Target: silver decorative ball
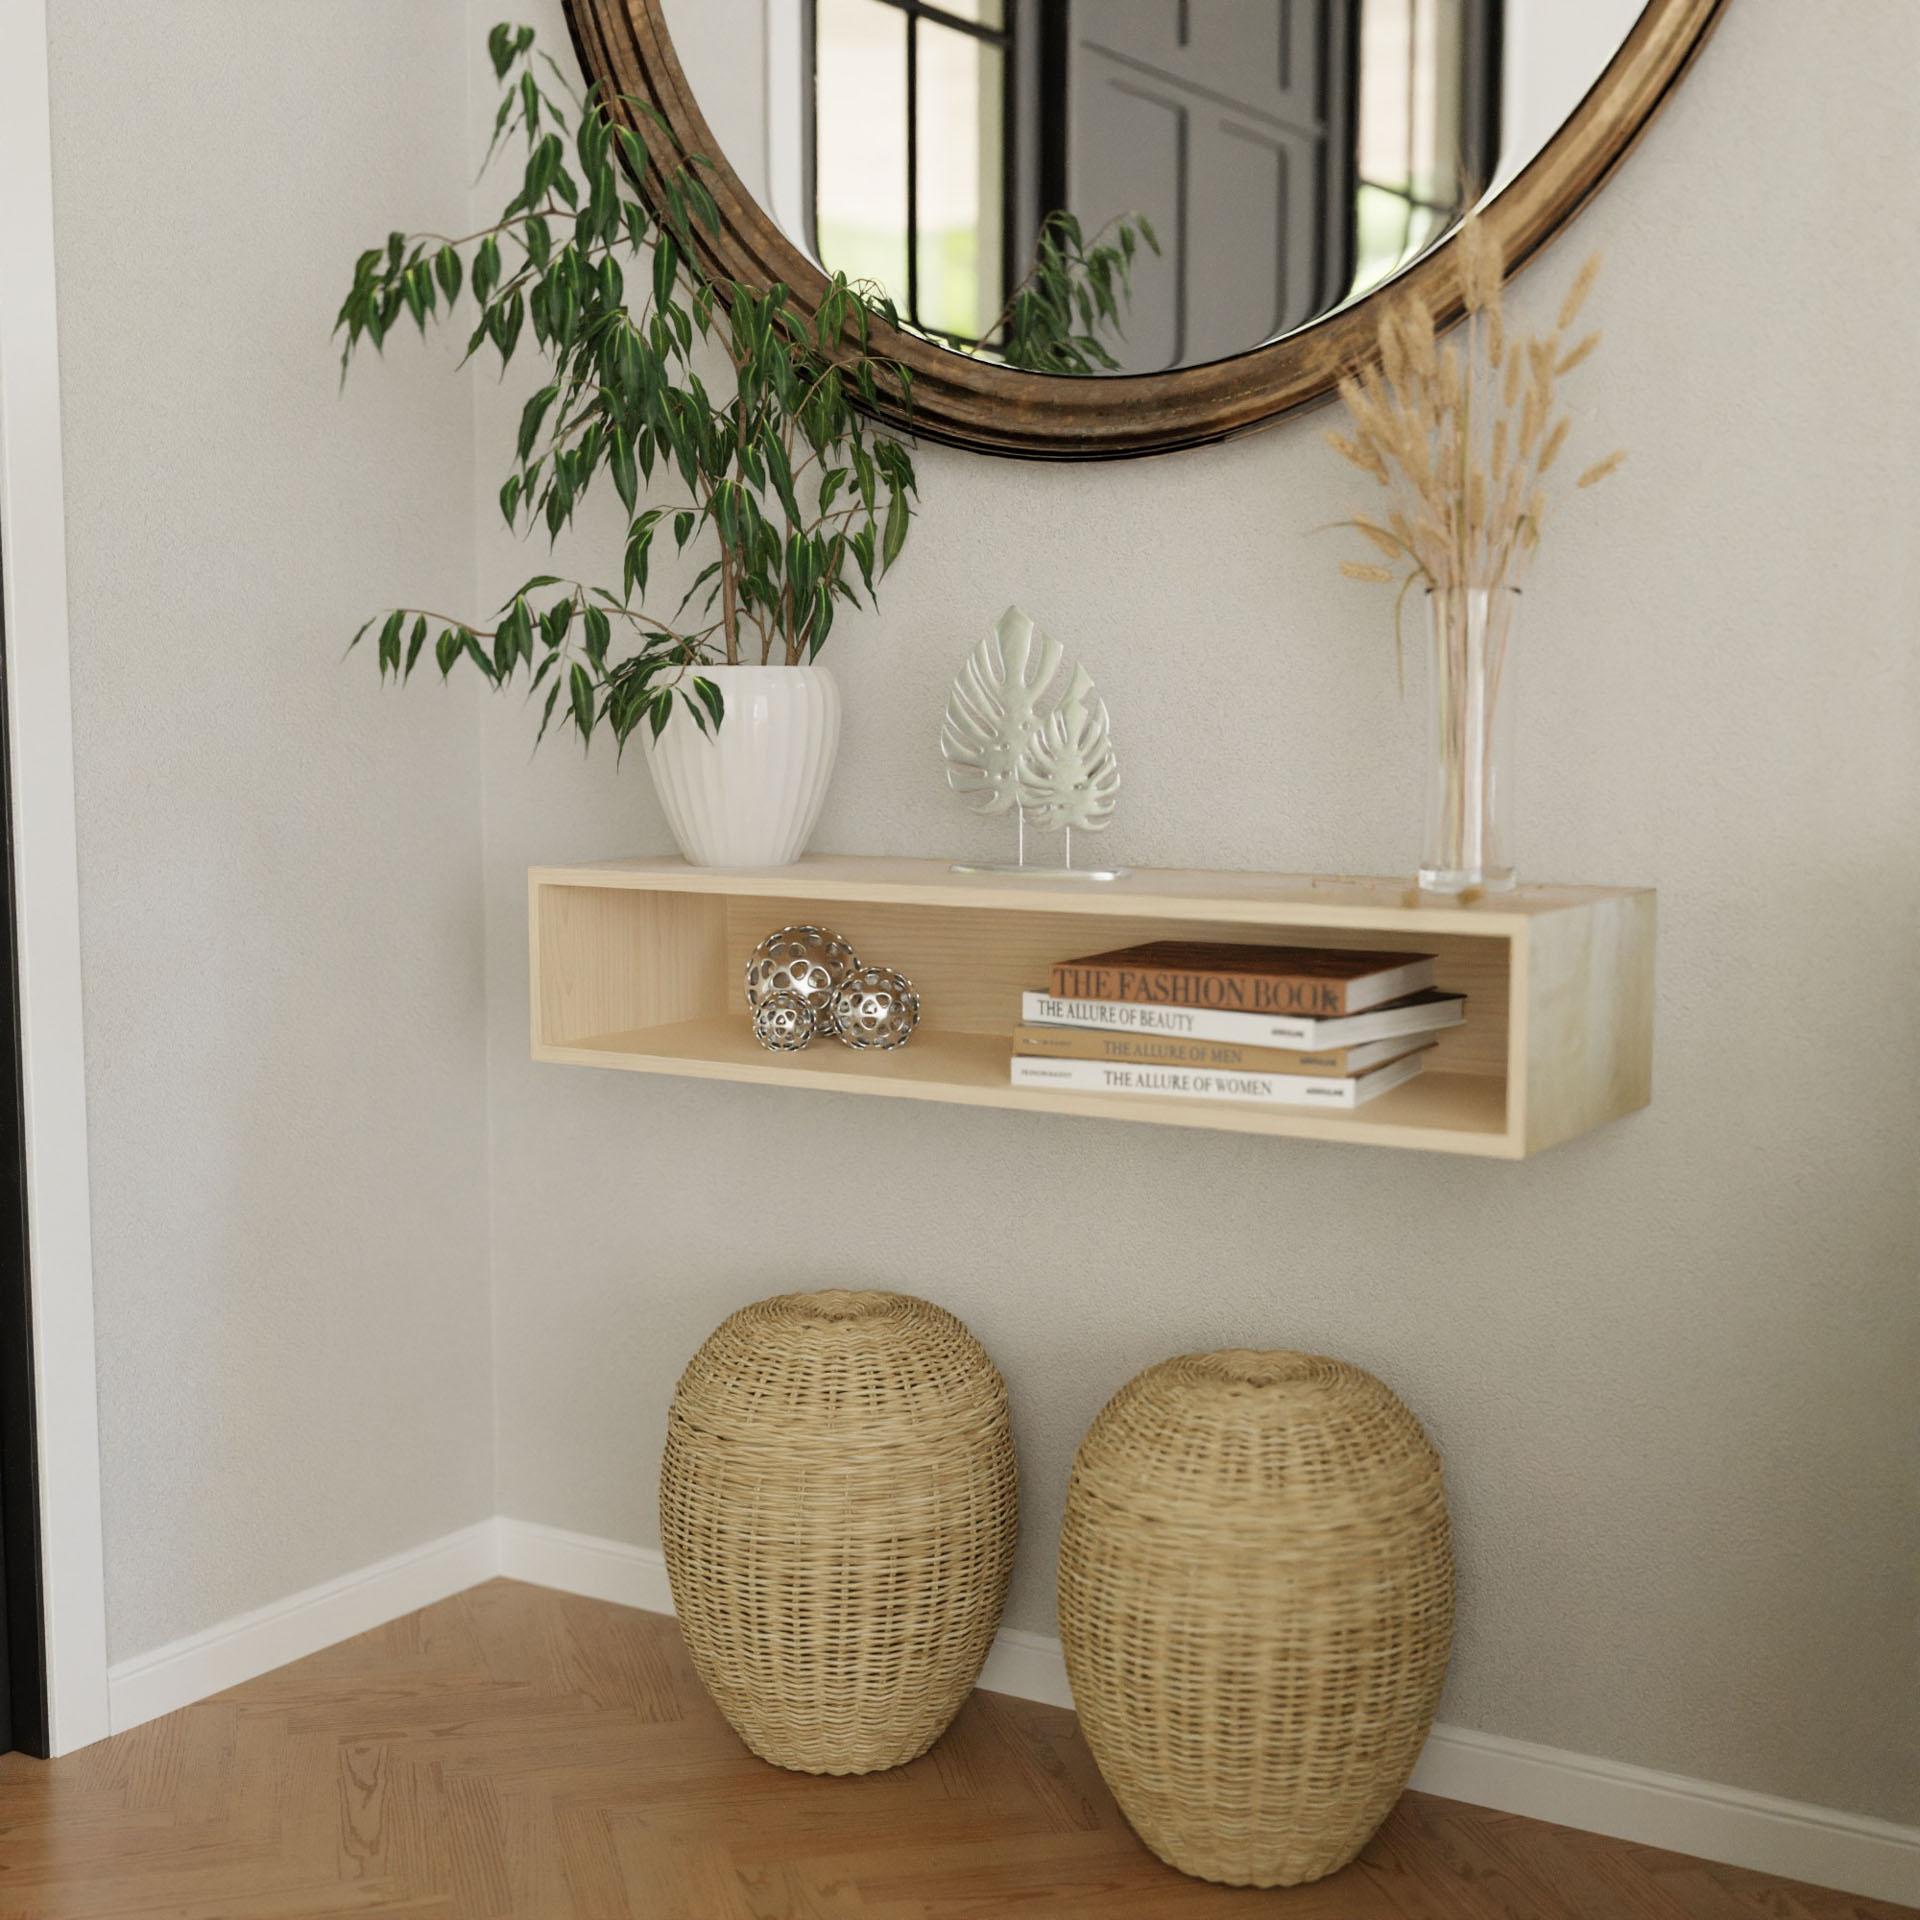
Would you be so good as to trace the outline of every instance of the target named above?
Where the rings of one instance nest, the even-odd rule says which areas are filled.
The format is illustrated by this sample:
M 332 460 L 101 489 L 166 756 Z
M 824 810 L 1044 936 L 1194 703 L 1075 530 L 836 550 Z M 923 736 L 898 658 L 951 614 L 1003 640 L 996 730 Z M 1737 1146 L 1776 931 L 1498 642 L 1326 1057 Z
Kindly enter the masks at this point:
M 852 975 L 840 988 L 833 1001 L 837 1037 L 848 1046 L 862 1050 L 887 1050 L 906 1044 L 921 1017 L 919 996 L 904 975 L 885 967 L 867 967 Z
M 795 992 L 777 991 L 766 996 L 754 1010 L 753 1023 L 756 1040 L 769 1051 L 786 1052 L 802 1050 L 817 1036 L 817 1023 L 814 1008 Z
M 859 960 L 850 944 L 828 928 L 809 925 L 784 927 L 760 942 L 747 961 L 745 986 L 749 1008 L 756 1011 L 772 994 L 793 993 L 808 1005 L 814 1016 L 813 1038 L 827 1038 L 833 1031 L 833 999 L 841 984 L 859 968 Z

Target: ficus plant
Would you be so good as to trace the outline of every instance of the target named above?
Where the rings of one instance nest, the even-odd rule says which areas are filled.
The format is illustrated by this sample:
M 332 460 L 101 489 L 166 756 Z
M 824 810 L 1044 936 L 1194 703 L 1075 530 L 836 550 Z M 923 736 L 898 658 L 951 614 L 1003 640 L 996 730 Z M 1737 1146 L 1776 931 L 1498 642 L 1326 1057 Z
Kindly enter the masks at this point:
M 558 719 L 587 742 L 604 725 L 622 746 L 643 719 L 657 738 L 679 701 L 704 730 L 721 724 L 725 699 L 703 665 L 812 662 L 829 636 L 840 604 L 868 600 L 905 545 L 914 507 L 916 478 L 907 444 L 875 423 L 883 395 L 899 413 L 911 409 L 910 371 L 871 349 L 873 319 L 897 320 L 890 305 L 835 274 L 810 315 L 781 284 L 758 289 L 709 274 L 697 241 L 720 224 L 703 157 L 681 153 L 650 103 L 593 89 L 578 98 L 527 27 L 501 24 L 487 38 L 493 72 L 503 87 L 487 161 L 511 144 L 525 149 L 518 188 L 494 225 L 463 237 L 398 232 L 361 254 L 338 319 L 343 375 L 363 341 L 377 348 L 408 319 L 421 333 L 471 303 L 466 359 L 492 352 L 503 372 L 528 329 L 550 375 L 525 404 L 499 508 L 509 527 L 557 541 L 597 481 L 611 484 L 626 517 L 619 588 L 535 573 L 505 602 L 491 627 L 409 606 L 374 615 L 349 646 L 373 635 L 381 675 L 408 680 L 428 648 L 443 678 L 464 662 L 496 688 L 524 679 L 545 697 L 539 735 Z M 657 539 L 705 561 L 664 618 L 652 574 Z
M 1131 302 L 1133 266 L 1142 243 L 1157 257 L 1161 249 L 1151 223 L 1141 214 L 1123 214 L 1090 238 L 1072 213 L 1056 209 L 1041 223 L 1030 267 L 985 338 L 997 342 L 1005 363 L 1025 371 L 1065 375 L 1084 375 L 1120 370 L 1121 363 L 1099 337 L 1103 329 L 1122 332 L 1123 311 Z

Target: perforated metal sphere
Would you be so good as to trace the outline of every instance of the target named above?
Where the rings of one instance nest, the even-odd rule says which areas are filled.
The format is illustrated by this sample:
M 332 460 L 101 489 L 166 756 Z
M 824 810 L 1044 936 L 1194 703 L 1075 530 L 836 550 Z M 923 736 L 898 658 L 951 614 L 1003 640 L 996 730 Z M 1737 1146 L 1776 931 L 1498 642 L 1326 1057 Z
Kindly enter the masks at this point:
M 792 993 L 805 1002 L 814 1014 L 814 1037 L 827 1037 L 833 1030 L 833 1004 L 836 991 L 861 965 L 851 945 L 829 928 L 806 925 L 784 927 L 760 942 L 747 961 L 745 986 L 749 1008 L 756 1010 L 773 994 Z
M 767 996 L 754 1010 L 753 1023 L 756 1038 L 765 1049 L 778 1052 L 803 1050 L 817 1035 L 817 1023 L 814 1009 L 796 993 L 779 991 Z
M 854 974 L 841 986 L 833 1001 L 837 1036 L 847 1046 L 862 1050 L 887 1050 L 906 1044 L 920 1018 L 920 1000 L 911 983 L 899 972 L 883 967 L 867 967 Z

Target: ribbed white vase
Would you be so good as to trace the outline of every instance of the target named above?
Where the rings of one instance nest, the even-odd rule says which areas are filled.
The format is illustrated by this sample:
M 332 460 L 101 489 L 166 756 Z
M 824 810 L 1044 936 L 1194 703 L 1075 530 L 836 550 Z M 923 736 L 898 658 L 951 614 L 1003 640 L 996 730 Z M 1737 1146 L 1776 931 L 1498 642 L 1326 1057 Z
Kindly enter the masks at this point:
M 800 856 L 817 821 L 831 778 L 840 733 L 840 701 L 836 683 L 820 666 L 740 665 L 701 668 L 723 694 L 724 717 L 716 733 L 704 732 L 679 702 L 657 741 L 644 725 L 639 731 L 647 763 L 671 831 L 688 863 L 705 867 L 763 867 L 788 865 Z

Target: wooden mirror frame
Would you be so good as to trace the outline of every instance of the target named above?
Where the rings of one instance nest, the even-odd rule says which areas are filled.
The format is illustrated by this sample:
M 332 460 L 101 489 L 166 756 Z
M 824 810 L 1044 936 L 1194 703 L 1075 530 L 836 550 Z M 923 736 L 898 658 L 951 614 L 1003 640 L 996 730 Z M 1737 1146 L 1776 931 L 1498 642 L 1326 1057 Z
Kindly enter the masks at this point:
M 1341 375 L 1376 356 L 1377 303 L 1385 292 L 1421 294 L 1443 327 L 1463 312 L 1455 241 L 1451 235 L 1373 293 L 1304 328 L 1231 359 L 1155 374 L 1074 378 L 1027 373 L 941 348 L 917 335 L 876 327 L 874 349 L 912 368 L 912 431 L 920 437 L 1005 456 L 1070 460 L 1134 457 L 1204 445 L 1259 428 L 1329 393 Z M 1528 165 L 1489 204 L 1486 217 L 1501 244 L 1510 277 L 1594 195 L 1652 120 L 1697 55 L 1728 0 L 1648 0 L 1627 39 L 1578 107 Z M 756 286 L 784 282 L 809 308 L 827 284 L 818 266 L 742 185 L 712 135 L 675 53 L 660 0 L 564 0 L 583 73 L 614 92 L 653 101 L 682 151 L 707 155 L 722 227 L 704 250 L 716 276 Z

